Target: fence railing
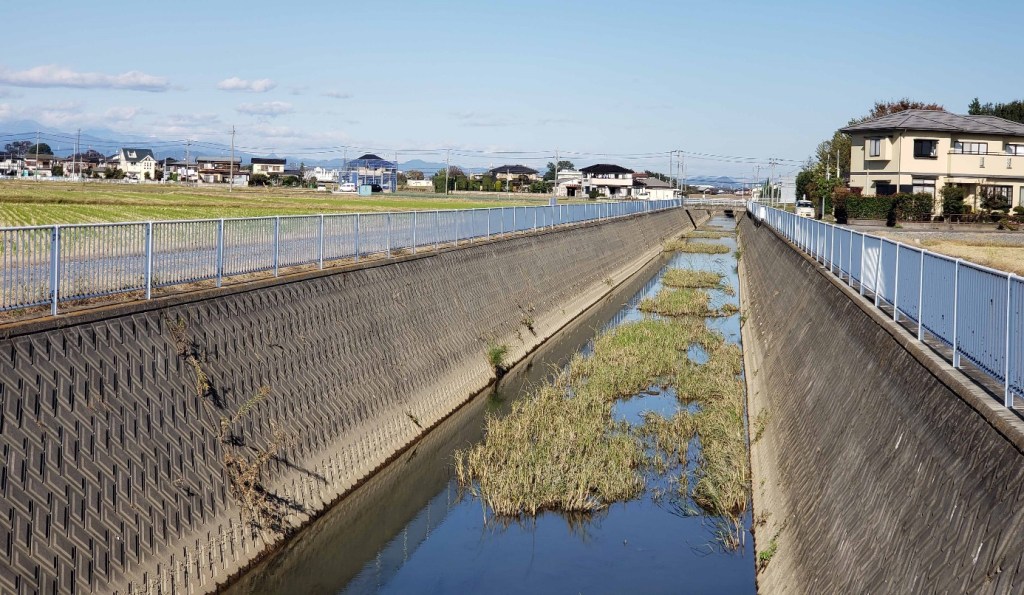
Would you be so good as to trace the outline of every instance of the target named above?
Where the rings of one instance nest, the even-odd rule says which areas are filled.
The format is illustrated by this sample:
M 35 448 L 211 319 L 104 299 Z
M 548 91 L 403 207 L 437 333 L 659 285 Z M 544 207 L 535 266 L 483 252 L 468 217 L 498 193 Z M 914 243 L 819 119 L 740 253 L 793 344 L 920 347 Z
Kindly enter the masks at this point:
M 285 267 L 312 265 L 322 268 L 330 261 L 382 255 L 390 257 L 397 251 L 437 250 L 440 246 L 478 239 L 680 207 L 682 200 L 667 200 L 537 206 L 520 206 L 477 209 L 263 217 L 256 218 L 141 222 L 0 228 L 0 311 L 46 306 L 56 316 L 62 303 L 138 291 L 150 300 L 153 289 L 213 280 L 219 287 L 226 278 L 272 271 L 275 276 Z
M 807 218 L 752 202 L 746 207 L 753 216 L 775 229 L 862 295 L 868 295 L 877 307 L 888 306 L 896 323 L 904 318 L 916 325 L 917 339 L 923 342 L 930 336 L 952 349 L 952 366 L 959 368 L 963 357 L 1002 385 L 1004 406 L 1013 408 L 1015 396 L 1024 396 L 1024 281 L 1016 275 L 847 228 Z
M 684 207 L 705 207 L 728 208 L 741 209 L 745 208 L 746 200 L 739 198 L 725 198 L 703 197 L 688 197 L 682 199 Z

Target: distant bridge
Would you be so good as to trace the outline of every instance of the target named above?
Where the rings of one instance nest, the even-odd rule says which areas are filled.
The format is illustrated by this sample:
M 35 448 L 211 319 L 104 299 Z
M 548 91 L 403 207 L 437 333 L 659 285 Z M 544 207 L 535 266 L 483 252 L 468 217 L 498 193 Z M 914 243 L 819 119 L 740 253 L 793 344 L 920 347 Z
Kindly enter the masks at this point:
M 695 197 L 693 198 L 683 198 L 683 206 L 691 208 L 703 208 L 724 209 L 744 210 L 746 207 L 746 202 L 740 198 L 721 198 Z

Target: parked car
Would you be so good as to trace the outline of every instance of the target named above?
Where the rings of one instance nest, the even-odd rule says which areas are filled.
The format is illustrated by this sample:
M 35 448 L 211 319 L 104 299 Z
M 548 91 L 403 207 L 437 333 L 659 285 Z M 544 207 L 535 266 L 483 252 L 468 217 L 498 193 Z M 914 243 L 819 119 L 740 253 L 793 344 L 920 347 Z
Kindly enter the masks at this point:
M 383 188 L 378 184 L 372 184 L 371 187 L 371 192 L 374 193 L 381 193 L 383 192 Z
M 795 203 L 795 213 L 797 216 L 815 219 L 815 211 L 812 201 L 800 200 Z
M 355 184 L 350 182 L 341 183 L 338 187 L 337 192 L 342 193 L 357 193 L 357 188 Z

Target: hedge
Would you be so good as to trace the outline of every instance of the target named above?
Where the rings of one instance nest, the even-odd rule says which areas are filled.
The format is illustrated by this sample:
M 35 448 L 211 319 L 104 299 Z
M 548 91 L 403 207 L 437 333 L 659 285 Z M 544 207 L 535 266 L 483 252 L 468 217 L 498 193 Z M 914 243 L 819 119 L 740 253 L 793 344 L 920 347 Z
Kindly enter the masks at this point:
M 927 221 L 931 219 L 935 199 L 932 195 L 925 193 L 914 194 L 903 193 L 890 196 L 860 196 L 852 195 L 847 198 L 846 204 L 849 217 L 859 219 L 887 219 L 890 211 L 895 208 L 896 219 L 907 221 Z

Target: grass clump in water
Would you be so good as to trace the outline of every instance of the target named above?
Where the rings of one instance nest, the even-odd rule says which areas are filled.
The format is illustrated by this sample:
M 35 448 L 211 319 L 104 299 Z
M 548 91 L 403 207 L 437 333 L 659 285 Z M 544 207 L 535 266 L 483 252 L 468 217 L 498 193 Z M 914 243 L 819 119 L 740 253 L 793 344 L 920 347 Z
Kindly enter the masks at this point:
M 709 333 L 701 337 L 700 344 L 710 357 L 705 364 L 686 363 L 676 376 L 675 383 L 680 399 L 700 402 L 700 411 L 693 416 L 693 422 L 701 447 L 692 497 L 697 505 L 713 516 L 738 517 L 746 510 L 750 487 L 744 421 L 743 385 L 739 375 L 742 370 L 742 352 L 738 346 L 727 342 L 718 333 Z
M 515 403 L 507 416 L 487 418 L 485 441 L 454 455 L 457 480 L 481 498 L 496 515 L 534 515 L 543 510 L 590 512 L 602 509 L 612 502 L 631 499 L 641 493 L 645 485 L 640 469 L 646 460 L 643 445 L 626 424 L 614 423 L 611 410 L 616 399 L 634 394 L 665 378 L 669 378 L 684 364 L 693 336 L 707 329 L 701 320 L 657 320 L 647 319 L 622 325 L 596 338 L 591 357 L 576 356 L 554 384 L 543 386 L 530 398 Z
M 682 287 L 691 288 L 716 288 L 722 285 L 723 279 L 723 275 L 710 271 L 676 268 L 672 268 L 667 270 L 662 279 L 662 283 L 667 286 L 678 288 Z
M 729 247 L 723 244 L 716 244 L 704 242 L 691 242 L 684 238 L 670 241 L 665 244 L 664 251 L 669 252 L 691 253 L 712 254 L 725 254 L 731 251 Z
M 638 306 L 641 311 L 667 316 L 709 316 L 713 314 L 710 308 L 710 295 L 705 291 L 699 289 L 683 287 L 678 289 L 663 288 L 652 298 L 644 298 Z
M 731 237 L 735 234 L 724 231 L 708 230 L 692 230 L 682 235 L 687 238 L 715 239 L 719 239 L 727 237 Z

